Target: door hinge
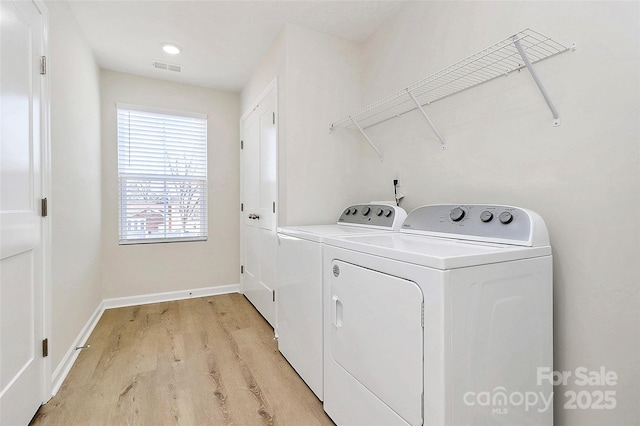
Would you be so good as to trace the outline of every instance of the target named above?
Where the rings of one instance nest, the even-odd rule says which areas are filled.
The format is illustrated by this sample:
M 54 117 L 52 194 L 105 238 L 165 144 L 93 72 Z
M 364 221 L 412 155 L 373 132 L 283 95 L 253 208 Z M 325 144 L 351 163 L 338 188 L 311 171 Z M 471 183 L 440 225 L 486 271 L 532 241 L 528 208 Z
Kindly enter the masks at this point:
M 47 217 L 48 213 L 48 203 L 47 198 L 42 198 L 41 201 L 41 216 L 43 217 Z
M 241 265 L 241 274 L 245 273 L 244 272 L 244 267 L 245 266 Z
M 47 70 L 46 63 L 46 56 L 41 56 L 40 63 L 40 73 L 41 75 L 45 75 Z
M 48 357 L 48 351 L 49 353 L 48 346 L 48 338 L 45 338 L 42 342 L 42 356 L 44 357 Z
M 241 205 L 241 212 L 244 211 L 243 204 L 242 202 Z
M 272 115 L 272 124 L 276 125 L 275 124 L 275 112 L 273 112 Z
M 243 140 L 241 140 L 241 150 L 243 150 L 244 144 Z
M 275 302 L 276 298 L 275 290 L 272 290 L 272 301 Z
M 275 200 L 272 205 L 273 207 L 273 213 L 276 213 L 276 205 Z

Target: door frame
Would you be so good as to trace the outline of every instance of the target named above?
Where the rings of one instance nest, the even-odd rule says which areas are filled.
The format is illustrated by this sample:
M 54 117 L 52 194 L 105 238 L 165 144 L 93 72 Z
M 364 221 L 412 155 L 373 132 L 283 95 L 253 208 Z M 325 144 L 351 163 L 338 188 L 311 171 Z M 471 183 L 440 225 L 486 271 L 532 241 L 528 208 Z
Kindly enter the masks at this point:
M 248 110 L 241 115 L 239 123 L 239 131 L 241 142 L 244 138 L 243 125 L 245 121 L 259 106 L 266 98 L 273 89 L 274 93 L 274 109 L 276 113 L 276 192 L 275 196 L 276 200 L 275 219 L 276 232 L 279 225 L 280 197 L 279 185 L 280 183 L 280 172 L 279 168 L 280 160 L 280 141 L 279 112 L 278 80 L 277 75 L 263 90 L 256 100 L 251 105 Z M 240 265 L 244 265 L 244 244 L 243 221 L 243 211 L 239 208 L 239 228 L 240 242 L 239 246 L 240 250 Z M 244 180 L 244 163 L 241 146 L 239 146 L 240 154 L 240 167 L 239 171 L 240 177 L 240 203 L 242 204 L 244 200 L 244 192 L 243 188 Z M 242 272 L 240 275 L 240 290 L 243 291 L 242 282 Z M 275 320 L 277 326 L 277 313 L 276 311 Z
M 49 14 L 44 0 L 31 0 L 35 5 L 42 15 L 42 55 L 46 57 L 46 73 L 41 76 L 40 99 L 41 128 L 40 133 L 41 155 L 41 198 L 47 198 L 48 206 L 52 206 L 51 187 L 51 158 L 50 81 Z M 50 338 L 52 334 L 52 302 L 51 253 L 52 229 L 51 224 L 52 208 L 48 208 L 47 217 L 42 218 L 42 238 L 42 302 L 43 322 L 42 326 L 43 338 Z M 43 357 L 42 400 L 45 404 L 52 396 L 52 367 L 51 356 Z

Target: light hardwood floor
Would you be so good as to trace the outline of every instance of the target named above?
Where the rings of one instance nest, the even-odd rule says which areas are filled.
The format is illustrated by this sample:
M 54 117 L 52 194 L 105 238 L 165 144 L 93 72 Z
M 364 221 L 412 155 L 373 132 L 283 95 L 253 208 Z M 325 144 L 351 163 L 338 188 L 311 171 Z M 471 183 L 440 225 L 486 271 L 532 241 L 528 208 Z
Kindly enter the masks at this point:
M 41 408 L 31 424 L 39 426 L 54 425 L 334 425 L 323 410 L 320 402 L 278 351 L 272 328 L 240 293 L 108 310 L 106 310 L 87 342 L 92 347 L 82 351 L 57 395 Z

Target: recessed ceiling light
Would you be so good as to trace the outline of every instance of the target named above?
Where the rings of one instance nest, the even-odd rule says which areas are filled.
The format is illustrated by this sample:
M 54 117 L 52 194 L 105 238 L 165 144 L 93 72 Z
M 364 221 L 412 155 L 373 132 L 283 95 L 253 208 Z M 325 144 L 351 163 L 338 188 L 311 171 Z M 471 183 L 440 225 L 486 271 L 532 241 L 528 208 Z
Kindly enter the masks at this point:
M 175 44 L 171 43 L 162 43 L 161 46 L 163 51 L 168 54 L 175 55 L 180 54 L 182 50 L 180 47 Z

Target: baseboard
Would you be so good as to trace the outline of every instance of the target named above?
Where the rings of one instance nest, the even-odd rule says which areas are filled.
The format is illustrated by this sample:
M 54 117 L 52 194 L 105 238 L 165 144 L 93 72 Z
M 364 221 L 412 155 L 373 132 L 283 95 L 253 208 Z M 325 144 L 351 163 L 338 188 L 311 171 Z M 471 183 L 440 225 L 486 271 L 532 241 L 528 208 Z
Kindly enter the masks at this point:
M 52 376 L 52 396 L 56 395 L 78 356 L 80 351 L 75 348 L 84 345 L 106 309 L 180 300 L 192 298 L 211 296 L 240 292 L 240 284 L 228 285 L 160 293 L 105 299 L 100 303 L 78 335 L 58 366 L 55 370 Z
M 233 285 L 228 285 L 185 290 L 133 296 L 105 299 L 103 301 L 104 309 L 109 309 L 123 307 L 140 305 L 163 302 L 180 300 L 193 298 L 220 295 L 240 292 L 240 284 Z
M 78 335 L 58 366 L 55 370 L 52 376 L 52 396 L 55 396 L 72 367 L 80 352 L 76 348 L 84 345 L 104 312 L 104 301 L 101 301 L 98 306 Z

